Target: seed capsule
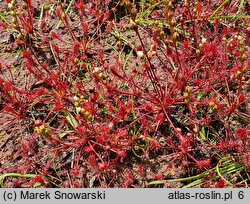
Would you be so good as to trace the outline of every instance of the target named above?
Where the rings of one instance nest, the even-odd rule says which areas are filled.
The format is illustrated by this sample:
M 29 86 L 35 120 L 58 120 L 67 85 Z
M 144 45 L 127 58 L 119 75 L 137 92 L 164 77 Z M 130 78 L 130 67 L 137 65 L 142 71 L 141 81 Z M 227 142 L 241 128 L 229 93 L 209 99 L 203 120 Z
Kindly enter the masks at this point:
M 244 47 L 240 47 L 239 51 L 241 52 L 239 53 L 244 53 L 245 52 L 245 48 Z
M 198 48 L 196 51 L 196 55 L 199 56 L 200 56 L 201 52 Z
M 18 41 L 19 40 L 22 40 L 23 38 L 23 36 L 20 32 L 17 36 Z
M 61 16 L 62 19 L 65 20 L 66 20 L 66 16 L 65 13 L 62 13 Z
M 172 7 L 172 3 L 173 2 L 169 1 L 167 7 L 169 9 L 173 8 Z
M 247 59 L 247 55 L 246 54 L 242 54 L 241 56 L 241 60 L 244 61 Z
M 48 129 L 43 125 L 40 126 L 36 127 L 35 126 L 35 130 L 39 135 L 47 137 L 51 137 L 51 133 L 52 134 L 50 130 Z
M 238 78 L 241 76 L 242 72 L 239 70 L 238 70 L 235 75 L 236 75 L 237 79 Z
M 26 3 L 23 3 L 21 7 L 25 10 L 27 10 L 27 8 L 28 8 Z
M 203 43 L 199 43 L 199 47 L 201 50 L 204 46 L 204 44 Z
M 183 95 L 184 98 L 186 99 L 190 97 L 190 96 L 186 91 Z
M 214 107 L 215 105 L 215 103 L 213 101 L 209 103 L 210 108 L 211 107 Z
M 80 105 L 79 101 L 76 101 L 74 104 L 76 108 L 77 106 L 77 109 Z
M 239 45 L 244 45 L 244 40 L 240 40 L 239 43 Z
M 79 112 L 80 114 L 85 116 L 86 112 L 87 111 L 83 108 L 80 108 Z
M 216 106 L 215 104 L 212 108 L 213 110 L 217 110 L 218 108 L 217 104 Z
M 243 37 L 239 35 L 238 37 L 237 35 L 237 40 L 239 41 L 243 41 Z
M 188 86 L 186 86 L 185 90 L 187 93 L 191 93 L 192 91 L 192 87 Z
M 84 101 L 82 100 L 86 99 L 86 96 L 82 95 L 80 97 L 80 101 Z
M 94 119 L 92 115 L 88 115 L 90 116 L 87 116 L 87 120 L 89 121 L 93 121 Z
M 83 113 L 86 118 L 89 118 L 87 117 L 91 116 L 90 112 L 84 110 L 84 113 Z
M 161 38 L 164 38 L 165 34 L 163 30 L 161 30 L 159 34 Z
M 174 19 L 171 20 L 171 25 L 174 26 L 176 25 L 176 20 Z
M 98 76 L 100 79 L 104 79 L 104 77 L 103 73 L 99 73 Z
M 245 73 L 250 69 L 248 67 L 244 67 L 242 70 L 243 73 Z
M 176 32 L 174 32 L 173 37 L 174 41 L 175 40 L 179 37 L 179 34 Z

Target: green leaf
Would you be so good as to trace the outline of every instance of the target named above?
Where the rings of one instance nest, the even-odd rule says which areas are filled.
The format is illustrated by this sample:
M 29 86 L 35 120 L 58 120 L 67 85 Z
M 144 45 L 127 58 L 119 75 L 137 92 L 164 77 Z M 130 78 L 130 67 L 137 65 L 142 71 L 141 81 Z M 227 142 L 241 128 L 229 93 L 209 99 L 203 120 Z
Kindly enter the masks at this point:
M 200 92 L 197 97 L 198 100 L 201 100 L 205 98 L 206 94 L 205 92 Z
M 199 133 L 200 137 L 202 140 L 206 140 L 206 134 L 205 127 L 202 127 L 200 132 Z
M 69 133 L 73 133 L 75 131 L 66 131 L 64 132 L 59 134 L 59 136 L 61 139 L 69 135 Z
M 8 173 L 0 175 L 0 187 L 2 187 L 3 189 L 4 185 L 3 183 L 5 178 L 10 177 L 14 177 L 29 178 L 33 178 L 37 175 L 35 174 L 26 174 L 12 173 Z
M 66 116 L 65 117 L 72 127 L 75 128 L 78 126 L 79 126 L 79 124 L 75 118 L 71 113 L 67 112 L 66 111 Z
M 221 8 L 231 0 L 225 0 L 215 11 L 211 14 L 209 18 L 210 20 L 217 14 L 220 9 L 223 9 Z
M 41 183 L 37 182 L 35 184 L 34 182 L 33 188 L 36 188 L 41 186 Z

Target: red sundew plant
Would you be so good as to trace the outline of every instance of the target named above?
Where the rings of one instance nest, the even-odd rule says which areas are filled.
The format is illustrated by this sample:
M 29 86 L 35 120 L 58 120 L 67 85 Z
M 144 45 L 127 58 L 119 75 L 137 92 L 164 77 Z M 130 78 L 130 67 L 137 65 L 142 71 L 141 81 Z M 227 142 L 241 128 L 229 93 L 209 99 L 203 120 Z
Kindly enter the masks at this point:
M 9 164 L 2 169 L 1 186 L 5 182 L 14 187 L 26 186 L 35 187 L 141 187 L 164 184 L 169 187 L 168 181 L 176 182 L 179 187 L 185 186 L 192 187 L 196 185 L 192 182 L 195 178 L 200 187 L 249 186 L 249 124 L 250 119 L 249 88 L 249 28 L 249 3 L 245 1 L 168 1 L 115 1 L 111 0 L 99 1 L 24 1 L 18 2 L 14 0 L 3 3 L 7 9 L 0 26 L 5 28 L 4 33 L 12 36 L 12 53 L 19 53 L 20 64 L 16 67 L 7 63 L 8 49 L 2 48 L 6 55 L 0 55 L 2 59 L 0 74 L 0 127 L 6 136 L 13 137 L 12 129 L 18 132 L 19 138 L 13 138 L 22 151 L 13 159 L 20 165 Z M 16 68 L 28 75 L 23 81 L 16 77 Z M 8 162 L 8 157 L 4 156 L 4 151 L 11 151 L 6 148 L 0 156 Z M 23 177 L 12 181 L 11 177 Z

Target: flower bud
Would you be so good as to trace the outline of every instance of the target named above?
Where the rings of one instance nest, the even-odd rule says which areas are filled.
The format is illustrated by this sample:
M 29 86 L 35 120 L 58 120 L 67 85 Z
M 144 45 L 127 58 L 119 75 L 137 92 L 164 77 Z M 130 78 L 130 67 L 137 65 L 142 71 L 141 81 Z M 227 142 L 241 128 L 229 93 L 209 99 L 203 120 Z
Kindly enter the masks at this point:
M 174 19 L 172 19 L 170 24 L 172 25 L 170 26 L 175 26 L 176 24 L 176 20 Z
M 12 10 L 11 13 L 12 16 L 15 17 L 16 17 L 17 14 L 15 10 Z
M 131 18 L 134 22 L 135 21 L 137 13 L 137 10 L 135 5 L 134 4 L 130 12 L 131 14 Z
M 12 26 L 15 30 L 19 30 L 19 25 L 17 24 L 13 24 Z
M 130 19 L 130 23 L 131 27 L 133 30 L 137 30 L 138 29 L 138 25 L 137 24 L 134 20 L 133 22 L 133 19 Z
M 170 0 L 167 5 L 167 8 L 170 10 L 172 7 L 172 2 Z
M 180 133 L 182 132 L 181 128 L 176 128 L 176 130 L 179 134 Z
M 169 20 L 172 19 L 173 15 L 173 13 L 169 12 L 168 14 L 168 18 Z

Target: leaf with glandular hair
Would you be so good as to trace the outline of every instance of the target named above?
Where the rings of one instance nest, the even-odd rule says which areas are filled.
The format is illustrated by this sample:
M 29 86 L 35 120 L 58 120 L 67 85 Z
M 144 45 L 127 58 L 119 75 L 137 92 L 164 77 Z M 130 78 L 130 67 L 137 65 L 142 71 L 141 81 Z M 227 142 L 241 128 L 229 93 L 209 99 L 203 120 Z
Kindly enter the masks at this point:
M 119 72 L 116 66 L 112 66 L 110 69 L 110 70 L 114 75 L 120 79 L 125 80 L 125 78 L 119 74 Z

